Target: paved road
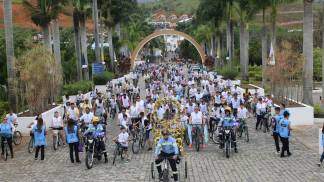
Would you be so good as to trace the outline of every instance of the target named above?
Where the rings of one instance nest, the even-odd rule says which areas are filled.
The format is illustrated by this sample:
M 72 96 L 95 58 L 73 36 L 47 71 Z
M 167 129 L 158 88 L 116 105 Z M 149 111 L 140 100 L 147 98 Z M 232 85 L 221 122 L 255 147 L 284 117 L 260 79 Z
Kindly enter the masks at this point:
M 232 155 L 230 159 L 225 158 L 222 150 L 218 149 L 216 145 L 210 143 L 207 148 L 198 153 L 192 150 L 186 149 L 186 155 L 185 159 L 188 163 L 189 173 L 188 179 L 183 179 L 183 169 L 181 176 L 181 181 L 196 182 L 235 181 L 259 182 L 260 181 L 290 181 L 294 182 L 299 181 L 303 182 L 308 181 L 324 181 L 324 169 L 316 167 L 318 156 L 317 152 L 309 148 L 301 142 L 299 132 L 292 133 L 291 148 L 293 155 L 288 158 L 281 158 L 276 154 L 271 136 L 260 132 L 256 132 L 250 129 L 250 140 L 249 144 L 239 139 L 239 153 Z M 28 154 L 25 146 L 19 147 L 15 153 L 16 157 L 5 162 L 0 159 L 0 181 L 22 181 L 26 182 L 33 181 L 89 181 L 132 182 L 152 181 L 150 174 L 150 165 L 153 160 L 153 153 L 145 151 L 137 155 L 131 155 L 131 161 L 128 163 L 118 160 L 116 166 L 113 166 L 111 160 L 114 146 L 110 140 L 108 147 L 110 162 L 106 164 L 99 162 L 94 165 L 93 169 L 89 170 L 85 167 L 83 154 L 81 154 L 82 164 L 71 164 L 69 158 L 67 146 L 54 152 L 50 146 L 46 148 L 45 161 L 35 161 L 33 155 L 35 154 Z M 118 133 L 116 121 L 110 121 L 108 130 L 110 139 Z M 251 119 L 248 123 L 252 129 L 255 122 Z M 316 132 L 316 130 L 307 130 L 311 132 Z M 310 138 L 311 142 L 317 141 Z

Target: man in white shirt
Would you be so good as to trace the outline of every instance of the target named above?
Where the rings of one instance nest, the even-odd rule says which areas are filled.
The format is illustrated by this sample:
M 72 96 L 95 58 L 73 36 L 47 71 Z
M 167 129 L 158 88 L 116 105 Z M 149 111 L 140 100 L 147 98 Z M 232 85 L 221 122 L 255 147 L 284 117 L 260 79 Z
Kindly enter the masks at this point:
M 192 128 L 196 127 L 200 129 L 200 132 L 203 132 L 203 128 L 202 126 L 204 122 L 203 121 L 203 116 L 202 112 L 199 111 L 199 107 L 197 105 L 194 110 L 194 112 L 192 112 L 189 120 L 189 123 L 193 125 Z M 190 143 L 189 147 L 192 148 L 192 134 L 191 131 L 189 137 Z
M 266 114 L 266 103 L 264 103 L 262 98 L 260 98 L 259 97 L 258 102 L 256 105 L 256 112 L 257 116 L 256 129 L 257 130 L 260 123 L 261 123 L 262 117 L 263 119 L 265 112 Z M 260 124 L 260 128 L 261 130 L 261 126 Z
M 68 108 L 67 113 L 70 119 L 74 120 L 76 122 L 79 118 L 79 112 L 78 108 L 76 108 L 74 103 L 72 102 L 69 109 Z
M 234 117 L 237 117 L 238 108 L 239 108 L 241 103 L 241 99 L 239 97 L 238 99 L 237 93 L 235 93 L 233 98 L 232 98 L 230 103 L 233 110 L 233 113 Z
M 65 139 L 63 137 L 63 129 L 64 125 L 63 124 L 63 120 L 61 116 L 60 116 L 58 111 L 55 111 L 54 116 L 51 121 L 51 124 L 50 125 L 53 131 L 53 140 L 56 134 L 56 130 L 57 132 L 57 134 L 60 135 L 60 136 L 62 140 L 64 146 L 65 144 Z
M 198 102 L 203 98 L 203 94 L 200 90 L 199 88 L 197 92 L 195 95 L 196 102 Z
M 85 112 L 80 118 L 80 121 L 85 123 L 86 127 L 87 126 L 90 124 L 91 124 L 93 117 L 94 116 L 92 112 L 90 112 L 90 108 L 88 107 L 86 107 Z
M 145 112 L 145 104 L 144 100 L 140 99 L 139 95 L 137 98 L 136 105 L 137 110 L 140 114 L 140 112 Z
M 130 104 L 130 100 L 127 95 L 128 94 L 124 94 L 122 97 L 122 104 L 124 108 L 129 109 Z
M 6 115 L 7 121 L 9 123 L 13 124 L 17 122 L 17 116 L 14 112 L 13 114 L 13 110 L 10 110 L 9 114 Z

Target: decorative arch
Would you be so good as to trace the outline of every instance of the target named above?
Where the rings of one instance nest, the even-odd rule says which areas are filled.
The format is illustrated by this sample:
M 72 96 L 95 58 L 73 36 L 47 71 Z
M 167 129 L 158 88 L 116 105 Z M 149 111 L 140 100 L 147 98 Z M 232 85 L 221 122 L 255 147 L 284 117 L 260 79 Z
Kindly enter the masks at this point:
M 139 52 L 144 46 L 146 44 L 153 39 L 164 35 L 174 35 L 181 36 L 192 44 L 194 45 L 194 46 L 197 50 L 200 56 L 203 65 L 204 64 L 205 64 L 205 56 L 204 50 L 194 38 L 193 38 L 189 35 L 183 32 L 178 31 L 170 29 L 161 29 L 163 30 L 158 30 L 149 35 L 142 40 L 134 50 L 132 53 L 131 58 L 131 67 L 133 67 Z

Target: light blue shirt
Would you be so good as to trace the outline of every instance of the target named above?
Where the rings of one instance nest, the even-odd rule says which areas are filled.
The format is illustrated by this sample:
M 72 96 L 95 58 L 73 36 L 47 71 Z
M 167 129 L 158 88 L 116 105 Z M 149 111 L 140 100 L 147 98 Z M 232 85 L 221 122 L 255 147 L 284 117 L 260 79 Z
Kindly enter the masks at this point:
M 172 154 L 173 152 L 176 156 L 177 155 L 179 154 L 179 150 L 175 139 L 172 137 L 168 137 L 168 139 L 166 140 L 163 138 L 160 139 L 156 147 L 155 154 L 157 156 L 162 152 L 168 154 Z

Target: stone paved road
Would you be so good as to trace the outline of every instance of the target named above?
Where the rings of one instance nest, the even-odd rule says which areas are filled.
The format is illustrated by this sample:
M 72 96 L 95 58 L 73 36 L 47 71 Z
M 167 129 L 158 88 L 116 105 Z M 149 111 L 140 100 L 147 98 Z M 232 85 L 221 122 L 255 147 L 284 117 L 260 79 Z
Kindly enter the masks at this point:
M 291 157 L 282 159 L 275 154 L 271 136 L 263 133 L 251 130 L 251 139 L 249 143 L 239 140 L 239 153 L 232 155 L 230 159 L 225 158 L 223 152 L 215 145 L 211 143 L 204 149 L 198 153 L 188 149 L 185 159 L 188 163 L 189 173 L 188 179 L 184 181 L 182 169 L 181 181 L 199 182 L 226 181 L 246 181 L 250 182 L 265 181 L 324 181 L 324 169 L 317 167 L 318 155 L 315 151 L 311 150 L 293 137 L 291 144 L 291 150 L 293 154 Z M 16 158 L 10 159 L 6 162 L 0 159 L 0 181 L 116 181 L 121 182 L 134 181 L 138 182 L 145 181 L 152 181 L 150 177 L 150 164 L 153 159 L 153 152 L 143 152 L 137 155 L 131 155 L 131 161 L 127 164 L 122 161 L 118 161 L 115 167 L 110 161 L 107 165 L 101 162 L 95 164 L 93 169 L 87 171 L 83 159 L 82 164 L 71 164 L 69 160 L 67 147 L 54 152 L 50 146 L 46 150 L 46 154 L 45 161 L 35 161 L 32 154 L 28 154 L 25 147 L 21 147 L 15 154 Z M 113 131 L 113 135 L 117 134 L 116 124 L 111 124 L 108 131 Z M 109 148 L 111 154 L 114 147 L 110 141 Z M 251 124 L 255 122 L 250 121 Z

